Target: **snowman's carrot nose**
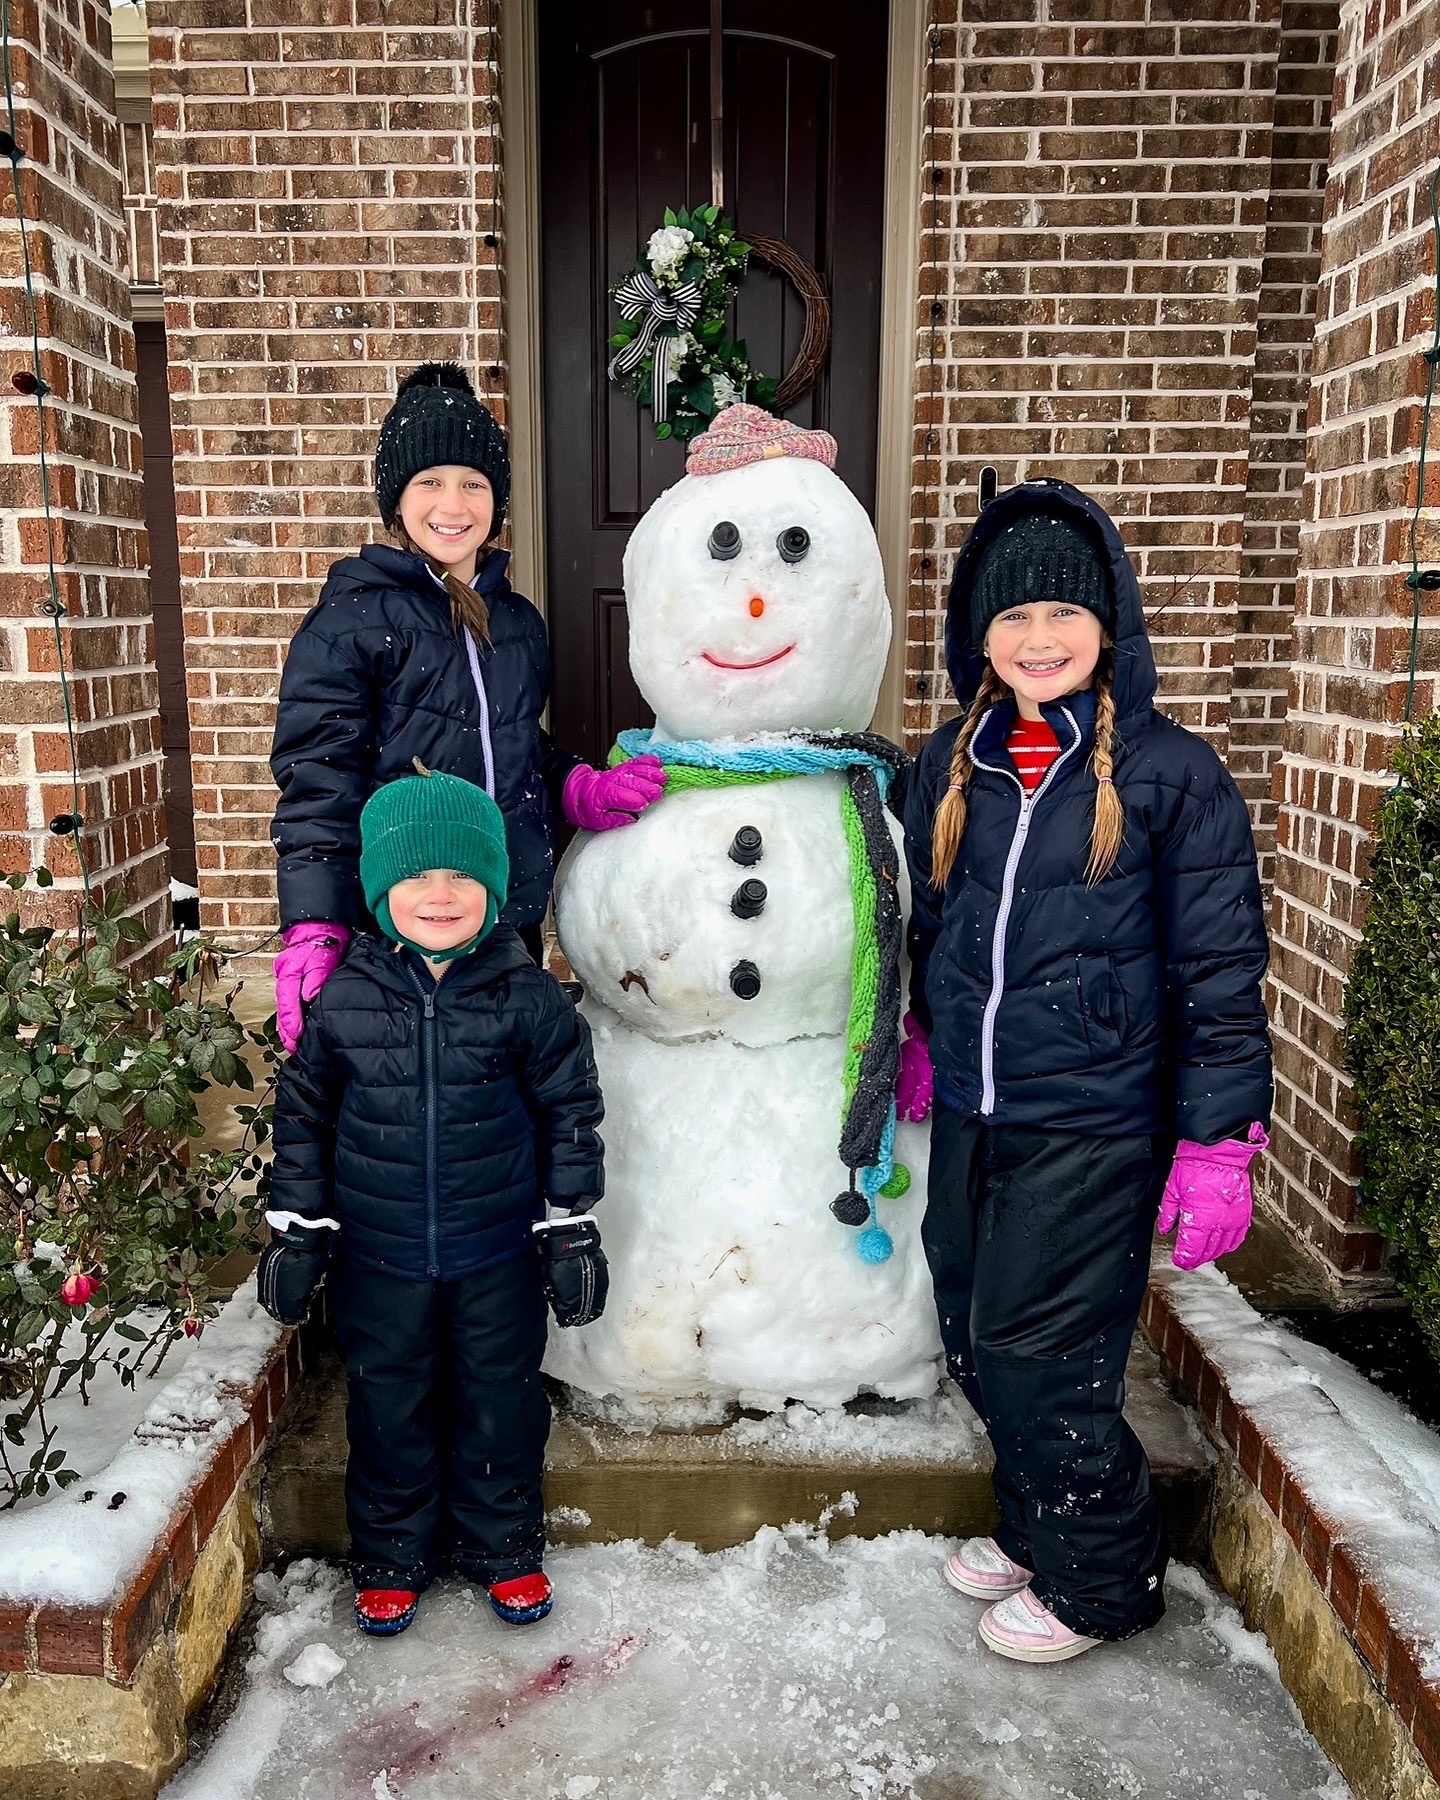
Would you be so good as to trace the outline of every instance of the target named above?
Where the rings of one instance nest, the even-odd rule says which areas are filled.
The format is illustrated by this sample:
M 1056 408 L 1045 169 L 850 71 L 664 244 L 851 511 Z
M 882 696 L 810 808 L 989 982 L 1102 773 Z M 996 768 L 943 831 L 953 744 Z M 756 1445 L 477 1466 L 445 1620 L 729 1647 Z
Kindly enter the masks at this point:
M 749 600 L 749 610 L 752 617 L 758 618 L 762 616 L 765 610 L 765 600 L 757 595 Z

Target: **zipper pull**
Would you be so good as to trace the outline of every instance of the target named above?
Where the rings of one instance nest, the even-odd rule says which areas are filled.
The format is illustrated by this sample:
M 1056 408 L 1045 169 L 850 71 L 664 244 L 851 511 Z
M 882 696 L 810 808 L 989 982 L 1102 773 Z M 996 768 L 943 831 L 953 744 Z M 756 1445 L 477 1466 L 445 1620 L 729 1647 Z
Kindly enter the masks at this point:
M 422 1000 L 424 1011 L 424 1015 L 427 1020 L 433 1019 L 435 1015 L 435 997 L 434 990 L 422 992 Z

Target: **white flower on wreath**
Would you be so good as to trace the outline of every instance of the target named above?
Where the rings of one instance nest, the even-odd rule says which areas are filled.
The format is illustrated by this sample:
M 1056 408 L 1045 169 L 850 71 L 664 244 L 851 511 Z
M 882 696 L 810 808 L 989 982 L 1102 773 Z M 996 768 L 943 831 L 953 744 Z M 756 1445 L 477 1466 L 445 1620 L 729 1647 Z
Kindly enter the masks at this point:
M 647 245 L 646 255 L 655 279 L 662 282 L 675 280 L 680 266 L 686 260 L 695 234 L 688 229 L 675 226 L 663 226 L 652 233 Z
M 740 402 L 743 398 L 743 392 L 725 373 L 714 373 L 711 378 L 712 389 L 717 409 L 721 409 Z

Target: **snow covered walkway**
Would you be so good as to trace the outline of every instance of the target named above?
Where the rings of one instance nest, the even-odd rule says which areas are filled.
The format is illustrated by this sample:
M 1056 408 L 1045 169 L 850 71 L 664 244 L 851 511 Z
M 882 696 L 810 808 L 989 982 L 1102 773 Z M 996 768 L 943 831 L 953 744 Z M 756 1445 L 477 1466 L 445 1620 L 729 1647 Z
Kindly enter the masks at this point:
M 982 1607 L 948 1591 L 939 1575 L 946 1544 L 915 1532 L 831 1541 L 813 1527 L 795 1526 L 709 1556 L 681 1543 L 586 1545 L 551 1552 L 558 1606 L 547 1622 L 521 1631 L 501 1625 L 472 1588 L 450 1583 L 431 1591 L 411 1632 L 395 1641 L 361 1639 L 350 1622 L 350 1590 L 338 1566 L 304 1561 L 258 1583 L 263 1615 L 241 1696 L 215 1741 L 165 1789 L 165 1800 L 592 1800 L 795 1800 L 914 1795 L 923 1800 L 1093 1800 L 1130 1795 L 1167 1800 L 1345 1800 L 1349 1790 L 1306 1731 L 1275 1675 L 1268 1649 L 1192 1568 L 1172 1570 L 1168 1615 L 1158 1631 L 1056 1668 L 1017 1668 L 985 1652 L 974 1631 Z

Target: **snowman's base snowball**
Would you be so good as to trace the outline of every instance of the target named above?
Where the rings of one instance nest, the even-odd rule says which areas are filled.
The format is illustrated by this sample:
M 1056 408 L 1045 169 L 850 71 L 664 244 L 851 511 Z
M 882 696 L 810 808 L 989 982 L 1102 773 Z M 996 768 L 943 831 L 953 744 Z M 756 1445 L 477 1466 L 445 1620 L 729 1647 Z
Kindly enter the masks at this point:
M 928 1128 L 901 1125 L 895 1151 L 914 1176 L 909 1195 L 878 1202 L 879 1225 L 894 1243 L 889 1259 L 868 1264 L 858 1252 L 859 1233 L 834 1219 L 829 1202 L 849 1181 L 836 1153 L 841 1111 L 842 1039 L 814 1038 L 756 1048 L 716 1040 L 684 1045 L 658 1045 L 587 1002 L 606 1107 L 607 1194 L 597 1209 L 612 1277 L 606 1314 L 592 1326 L 552 1332 L 545 1370 L 574 1388 L 640 1408 L 699 1402 L 778 1410 L 791 1401 L 832 1409 L 866 1391 L 898 1400 L 934 1393 L 941 1349 L 930 1277 L 919 1238 L 928 1156 Z

